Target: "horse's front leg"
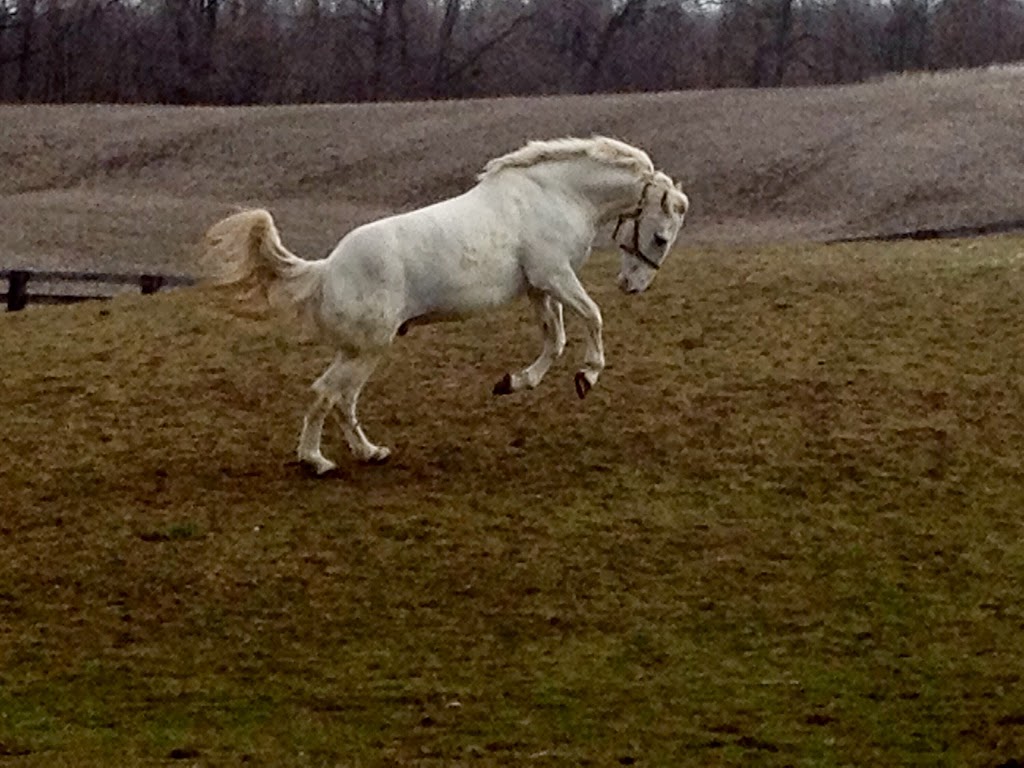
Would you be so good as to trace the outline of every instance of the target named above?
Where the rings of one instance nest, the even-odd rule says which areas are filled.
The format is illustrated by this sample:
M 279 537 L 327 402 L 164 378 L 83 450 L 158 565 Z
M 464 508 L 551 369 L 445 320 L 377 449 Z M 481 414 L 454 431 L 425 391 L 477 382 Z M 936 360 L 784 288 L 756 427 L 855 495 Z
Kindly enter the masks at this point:
M 543 347 L 539 356 L 531 365 L 516 373 L 508 373 L 493 387 L 493 393 L 497 395 L 509 394 L 525 389 L 533 389 L 539 384 L 555 360 L 563 353 L 566 341 L 562 305 L 548 295 L 532 291 L 530 298 L 542 333 Z
M 554 300 L 563 304 L 580 316 L 585 325 L 586 341 L 584 364 L 575 376 L 575 385 L 578 396 L 583 399 L 596 382 L 605 365 L 602 334 L 603 321 L 599 307 L 589 296 L 576 275 L 569 267 L 547 276 L 541 286 Z

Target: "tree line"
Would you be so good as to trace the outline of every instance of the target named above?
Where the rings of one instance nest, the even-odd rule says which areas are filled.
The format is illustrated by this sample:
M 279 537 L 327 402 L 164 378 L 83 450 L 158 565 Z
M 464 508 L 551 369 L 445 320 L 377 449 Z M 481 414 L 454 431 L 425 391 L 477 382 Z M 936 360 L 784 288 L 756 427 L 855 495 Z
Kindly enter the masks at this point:
M 850 83 L 891 72 L 975 66 L 1024 60 L 1024 0 L 0 0 L 0 101 L 234 104 L 362 101 Z

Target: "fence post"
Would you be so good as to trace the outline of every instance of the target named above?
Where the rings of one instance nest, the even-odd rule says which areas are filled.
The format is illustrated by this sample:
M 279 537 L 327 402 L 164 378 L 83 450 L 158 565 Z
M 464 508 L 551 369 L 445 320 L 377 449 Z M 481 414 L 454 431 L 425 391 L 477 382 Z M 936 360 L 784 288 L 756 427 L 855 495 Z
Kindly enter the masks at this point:
M 164 277 L 157 275 L 149 275 L 145 274 L 140 276 L 140 281 L 141 293 L 144 295 L 148 295 L 156 293 L 162 286 L 164 282 Z
M 9 284 L 7 296 L 7 311 L 18 311 L 24 309 L 28 300 L 27 286 L 31 273 L 23 270 L 11 270 L 9 273 Z

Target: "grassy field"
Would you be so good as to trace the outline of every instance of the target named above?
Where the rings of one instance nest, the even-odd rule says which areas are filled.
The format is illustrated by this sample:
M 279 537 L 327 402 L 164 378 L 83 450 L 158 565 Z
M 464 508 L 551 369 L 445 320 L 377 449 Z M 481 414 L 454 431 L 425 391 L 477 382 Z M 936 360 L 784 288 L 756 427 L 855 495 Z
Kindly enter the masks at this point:
M 396 451 L 388 466 L 354 465 L 335 430 L 326 435 L 342 476 L 311 480 L 291 460 L 309 383 L 331 356 L 278 323 L 232 317 L 216 295 L 199 289 L 62 308 L 37 308 L 0 317 L 0 400 L 6 422 L 0 438 L 0 754 L 18 765 L 624 765 L 671 766 L 996 765 L 1024 759 L 1024 468 L 1024 368 L 1024 239 L 959 242 L 682 250 L 643 298 L 618 295 L 606 255 L 587 268 L 586 280 L 605 313 L 609 368 L 585 403 L 575 400 L 571 378 L 582 347 L 572 319 L 568 354 L 534 393 L 493 399 L 490 386 L 506 370 L 532 358 L 538 344 L 524 306 L 457 325 L 413 329 L 369 386 L 362 417 L 371 437 Z

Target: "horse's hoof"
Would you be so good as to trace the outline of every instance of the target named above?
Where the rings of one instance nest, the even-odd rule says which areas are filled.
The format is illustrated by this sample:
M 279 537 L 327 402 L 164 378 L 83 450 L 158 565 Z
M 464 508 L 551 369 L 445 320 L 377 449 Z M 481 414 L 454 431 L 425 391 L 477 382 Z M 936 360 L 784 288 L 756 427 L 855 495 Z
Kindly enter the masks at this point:
M 575 376 L 575 387 L 577 395 L 581 400 L 585 398 L 592 386 L 590 382 L 588 381 L 584 372 L 582 371 L 578 371 Z
M 492 391 L 494 395 L 507 395 L 513 393 L 511 374 L 506 373 L 501 380 L 498 381 L 494 386 Z
M 313 461 L 304 459 L 300 459 L 298 462 L 302 469 L 309 475 L 313 477 L 320 478 L 328 477 L 337 474 L 337 465 L 332 462 L 327 460 Z
M 374 465 L 383 465 L 389 461 L 391 454 L 390 450 L 386 447 L 378 447 L 366 460 L 367 462 Z

